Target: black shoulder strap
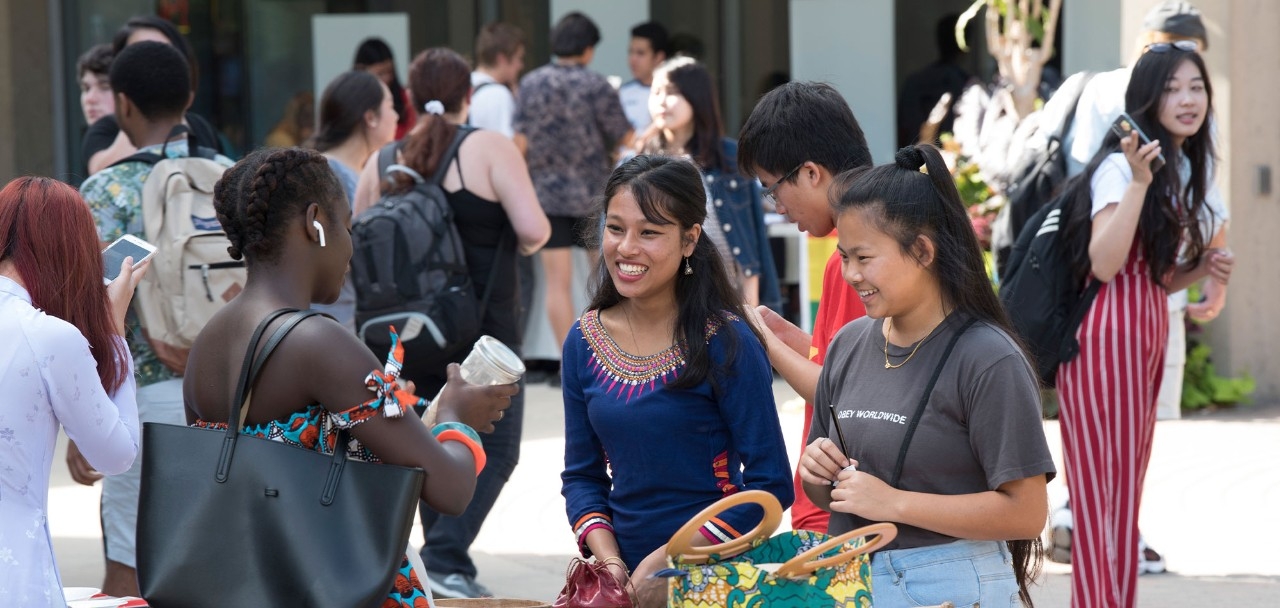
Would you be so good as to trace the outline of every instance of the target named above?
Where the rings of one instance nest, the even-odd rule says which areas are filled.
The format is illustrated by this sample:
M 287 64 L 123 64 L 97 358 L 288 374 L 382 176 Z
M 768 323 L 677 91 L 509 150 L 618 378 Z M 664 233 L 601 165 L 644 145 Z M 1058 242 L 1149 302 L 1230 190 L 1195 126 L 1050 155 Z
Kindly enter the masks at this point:
M 395 156 L 399 151 L 403 145 L 403 140 L 384 145 L 378 152 L 378 177 L 385 178 L 387 173 L 387 169 L 393 164 L 395 164 Z
M 480 303 L 479 313 L 478 317 L 483 321 L 496 279 L 500 259 L 505 248 L 505 244 L 508 240 L 509 232 L 505 230 L 500 236 L 496 248 L 493 265 L 490 270 L 488 278 Z
M 977 318 L 971 317 L 957 330 L 950 340 L 930 378 L 914 414 L 910 420 L 906 431 L 889 485 L 897 489 L 899 483 L 908 449 L 921 417 L 925 410 L 935 385 L 956 344 L 963 333 L 976 322 Z
M 148 165 L 155 165 L 165 158 L 153 152 L 136 152 L 136 153 L 113 163 L 108 167 L 113 167 L 127 163 L 138 162 L 144 163 Z
M 299 323 L 307 318 L 320 314 L 317 310 L 301 310 L 285 308 L 273 312 L 260 323 L 252 336 L 243 361 L 235 395 L 231 405 L 228 425 L 234 429 L 239 425 L 239 414 L 258 374 L 267 359 L 290 331 Z M 260 352 L 256 352 L 258 344 L 266 328 L 279 317 L 289 313 L 293 314 L 270 337 Z
M 453 140 L 440 159 L 435 172 L 430 179 L 430 183 L 438 185 L 442 184 L 450 163 L 456 155 L 464 139 L 477 129 L 468 125 L 459 125 L 456 132 Z

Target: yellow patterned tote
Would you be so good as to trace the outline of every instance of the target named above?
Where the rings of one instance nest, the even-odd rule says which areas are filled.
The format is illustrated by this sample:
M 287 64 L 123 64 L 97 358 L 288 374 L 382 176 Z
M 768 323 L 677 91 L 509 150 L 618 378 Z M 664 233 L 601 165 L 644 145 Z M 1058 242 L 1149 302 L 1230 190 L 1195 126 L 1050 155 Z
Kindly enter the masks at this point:
M 777 524 L 769 517 L 776 511 L 780 520 L 781 509 L 774 497 L 766 492 L 740 492 L 721 500 L 697 516 L 673 536 L 668 552 L 668 569 L 658 574 L 668 577 L 668 606 L 675 608 L 868 608 L 872 606 L 869 553 L 891 541 L 896 535 L 896 527 L 891 524 L 875 524 L 834 537 L 811 531 L 791 531 L 770 537 Z M 688 542 L 702 524 L 727 508 L 747 503 L 756 503 L 765 509 L 765 520 L 755 530 L 729 543 L 708 547 L 691 547 Z

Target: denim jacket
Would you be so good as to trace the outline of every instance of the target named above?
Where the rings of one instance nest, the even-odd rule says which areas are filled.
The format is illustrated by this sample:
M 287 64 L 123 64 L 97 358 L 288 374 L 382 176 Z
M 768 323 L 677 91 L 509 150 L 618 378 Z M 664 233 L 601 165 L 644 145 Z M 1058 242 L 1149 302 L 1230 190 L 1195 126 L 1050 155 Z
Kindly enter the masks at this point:
M 724 158 L 733 171 L 724 171 L 718 168 L 705 168 L 705 181 L 718 221 L 733 254 L 747 277 L 759 276 L 759 299 L 761 304 L 781 313 L 781 298 L 780 287 L 765 225 L 761 196 L 762 190 L 758 180 L 746 177 L 737 172 L 737 142 L 726 137 L 722 141 Z

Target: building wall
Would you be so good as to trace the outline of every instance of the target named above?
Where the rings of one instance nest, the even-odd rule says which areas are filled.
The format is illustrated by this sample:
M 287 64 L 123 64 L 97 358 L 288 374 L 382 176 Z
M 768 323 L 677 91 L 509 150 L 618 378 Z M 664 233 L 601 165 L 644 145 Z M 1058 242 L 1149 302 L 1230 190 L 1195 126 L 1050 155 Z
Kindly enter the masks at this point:
M 1275 229 L 1280 226 L 1280 202 L 1275 189 L 1280 186 L 1273 176 L 1269 192 L 1259 183 L 1261 172 L 1280 170 L 1280 124 L 1274 111 L 1275 100 L 1280 98 L 1280 42 L 1274 34 L 1280 27 L 1280 4 L 1270 0 L 1194 0 L 1208 27 L 1209 46 L 1204 55 L 1214 87 L 1214 106 L 1219 126 L 1218 153 L 1222 160 L 1217 181 L 1230 209 L 1229 244 L 1237 260 L 1231 281 L 1227 305 L 1220 317 L 1206 327 L 1207 341 L 1213 348 L 1213 361 L 1220 374 L 1251 374 L 1258 382 L 1256 398 L 1264 400 L 1280 399 L 1280 324 L 1274 316 L 1280 297 L 1280 272 L 1275 271 L 1273 246 Z M 1120 47 L 1126 61 L 1131 59 L 1144 14 L 1158 2 L 1151 0 L 1127 0 L 1123 3 Z
M 894 20 L 894 0 L 864 0 L 857 2 L 838 0 L 792 0 L 790 12 L 792 73 L 794 79 L 828 82 L 845 96 L 865 134 L 875 163 L 890 162 L 896 149 L 896 114 Z
M 53 103 L 50 52 L 49 5 L 45 2 L 0 2 L 0 185 L 24 174 L 52 175 L 54 171 Z M 32 66 L 47 66 L 43 69 L 32 69 Z
M 1258 382 L 1258 397 L 1270 400 L 1280 398 L 1280 325 L 1275 316 L 1280 300 L 1280 274 L 1275 267 L 1275 230 L 1280 227 L 1280 201 L 1274 176 L 1267 192 L 1259 182 L 1261 171 L 1280 171 L 1280 125 L 1275 112 L 1275 100 L 1280 98 L 1280 42 L 1274 34 L 1280 27 L 1280 5 L 1271 0 L 1202 0 L 1198 2 L 1210 24 L 1210 48 L 1206 54 L 1215 89 L 1215 103 L 1219 116 L 1225 116 L 1219 153 L 1225 158 L 1227 172 L 1218 179 L 1232 211 L 1229 243 L 1237 259 L 1225 312 L 1210 328 L 1210 343 L 1214 346 L 1215 364 L 1235 374 L 1250 372 Z

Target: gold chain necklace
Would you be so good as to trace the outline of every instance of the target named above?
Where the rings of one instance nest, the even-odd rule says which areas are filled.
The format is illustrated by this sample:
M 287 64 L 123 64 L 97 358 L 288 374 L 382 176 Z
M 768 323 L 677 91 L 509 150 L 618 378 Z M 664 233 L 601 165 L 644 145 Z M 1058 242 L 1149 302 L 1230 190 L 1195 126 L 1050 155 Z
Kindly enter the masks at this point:
M 901 363 L 894 365 L 890 363 L 887 348 L 889 344 L 889 335 L 892 325 L 892 318 L 887 319 L 887 325 L 885 333 L 884 351 L 885 369 L 896 369 L 901 367 L 911 360 L 914 355 L 918 351 L 920 347 L 931 335 L 941 324 L 940 321 L 926 336 L 916 343 L 916 345 L 909 354 Z

